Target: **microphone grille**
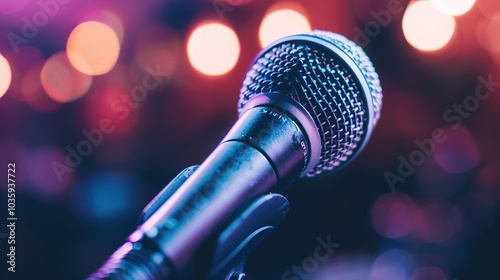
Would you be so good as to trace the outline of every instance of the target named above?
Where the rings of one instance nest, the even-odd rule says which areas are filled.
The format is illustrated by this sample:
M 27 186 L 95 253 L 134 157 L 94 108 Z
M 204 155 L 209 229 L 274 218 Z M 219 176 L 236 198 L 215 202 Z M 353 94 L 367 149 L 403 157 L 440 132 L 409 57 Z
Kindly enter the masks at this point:
M 314 31 L 305 34 L 290 36 L 277 41 L 261 51 L 248 72 L 240 92 L 239 109 L 240 114 L 247 101 L 255 95 L 263 93 L 279 93 L 290 97 L 303 106 L 313 119 L 321 139 L 321 153 L 318 163 L 306 176 L 314 176 L 335 169 L 352 159 L 363 146 L 379 118 L 382 101 L 382 92 L 378 76 L 371 62 L 362 49 L 353 42 L 340 35 L 324 31 Z

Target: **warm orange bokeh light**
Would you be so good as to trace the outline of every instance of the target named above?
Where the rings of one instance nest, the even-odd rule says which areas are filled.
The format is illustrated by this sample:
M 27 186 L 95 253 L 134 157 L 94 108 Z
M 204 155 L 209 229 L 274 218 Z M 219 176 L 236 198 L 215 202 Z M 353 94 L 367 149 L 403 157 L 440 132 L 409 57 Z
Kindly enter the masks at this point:
M 43 91 L 41 88 L 39 80 L 41 68 L 46 59 L 41 51 L 35 48 L 28 46 L 22 46 L 17 49 L 17 52 L 6 53 L 6 58 L 9 62 L 12 74 L 12 80 L 9 89 L 9 97 L 22 102 L 30 102 L 36 100 L 42 95 Z M 3 71 L 0 71 L 0 75 L 2 75 Z M 35 72 L 38 68 L 38 74 Z M 27 76 L 31 76 L 28 79 Z M 37 86 L 39 90 L 36 90 Z
M 456 23 L 453 16 L 446 15 L 438 11 L 430 1 L 418 1 L 410 3 L 403 17 L 402 27 L 404 35 L 409 44 L 415 48 L 422 51 L 436 51 L 446 46 L 451 39 L 455 31 Z
M 3 57 L 0 53 L 0 98 L 3 97 L 9 88 L 12 80 L 12 71 L 9 63 L 5 57 Z
M 97 22 L 102 23 L 110 27 L 114 31 L 120 42 L 120 44 L 123 42 L 124 30 L 122 19 L 115 13 L 110 11 L 104 10 L 98 10 L 88 14 L 84 19 L 83 22 L 93 21 Z
M 83 96 L 87 92 L 91 85 L 92 81 L 92 77 L 82 73 L 72 67 L 65 52 L 58 52 L 49 58 L 44 65 L 41 71 L 40 80 L 43 88 L 49 97 L 56 101 L 63 103 L 73 101 Z
M 96 21 L 88 21 L 77 26 L 71 33 L 68 39 L 67 46 L 67 51 L 68 57 L 71 63 L 76 69 L 85 74 L 92 75 L 99 75 L 107 73 L 113 68 L 117 61 L 120 51 L 120 41 L 115 31 L 107 25 Z
M 477 0 L 432 0 L 432 2 L 438 11 L 442 12 L 441 13 L 454 16 L 458 16 L 463 15 L 469 11 L 474 5 L 476 1 Z
M 212 76 L 222 75 L 233 69 L 237 62 L 240 52 L 240 44 L 236 33 L 230 28 L 220 23 L 211 22 L 199 25 L 194 30 L 189 37 L 187 48 L 188 57 L 190 62 L 195 69 L 204 74 Z
M 282 9 L 274 10 L 266 15 L 263 20 L 260 26 L 259 33 L 259 38 L 261 47 L 265 47 L 274 41 L 283 37 L 290 35 L 307 32 L 311 30 L 311 27 L 308 20 L 304 15 L 293 9 L 284 8 Z

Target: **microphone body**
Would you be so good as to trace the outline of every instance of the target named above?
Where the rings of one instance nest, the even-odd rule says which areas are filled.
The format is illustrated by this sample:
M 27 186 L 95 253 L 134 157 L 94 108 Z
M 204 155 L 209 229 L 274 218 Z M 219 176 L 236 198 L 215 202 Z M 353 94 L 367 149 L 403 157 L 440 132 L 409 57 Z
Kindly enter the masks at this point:
M 228 225 L 238 209 L 259 196 L 268 193 L 283 193 L 290 184 L 300 177 L 311 176 L 337 168 L 353 158 L 364 145 L 378 118 L 381 96 L 378 78 L 371 64 L 362 51 L 352 48 L 352 42 L 345 43 L 342 36 L 321 32 L 294 36 L 280 40 L 261 52 L 248 74 L 241 92 L 239 108 L 240 117 L 221 143 L 191 176 L 184 181 L 172 195 L 129 236 L 127 241 L 91 279 L 200 279 L 199 271 L 192 271 L 193 263 L 204 257 L 203 253 L 213 251 L 208 242 Z
M 201 165 L 158 210 L 147 219 L 128 239 L 130 248 L 142 248 L 138 250 L 131 250 L 134 256 L 144 253 L 144 260 L 156 258 L 162 266 L 171 268 L 162 272 L 151 266 L 151 272 L 145 264 L 140 274 L 149 274 L 145 279 L 167 279 L 173 271 L 183 274 L 202 244 L 215 232 L 219 232 L 229 221 L 233 211 L 245 202 L 269 192 L 280 193 L 308 167 L 310 150 L 309 141 L 301 127 L 288 111 L 258 105 L 244 112 L 221 143 Z M 273 99 L 283 105 L 287 103 L 286 98 L 271 95 L 266 99 Z M 294 106 L 291 99 L 286 107 L 298 114 L 302 109 Z M 107 274 L 108 279 L 128 279 L 117 275 Z M 111 260 L 124 262 L 125 255 Z M 117 266 L 112 261 L 108 266 Z
M 280 151 L 272 151 L 276 156 L 288 163 L 285 176 L 299 176 L 303 167 L 305 146 L 300 144 L 306 141 L 303 134 L 293 121 L 279 112 L 266 108 L 256 108 L 248 111 L 241 117 L 224 140 L 163 206 L 158 209 L 134 234 L 154 240 L 176 267 L 185 267 L 205 237 L 207 237 L 225 221 L 237 207 L 247 200 L 269 192 L 279 193 L 280 174 L 272 167 L 277 163 L 269 161 L 268 154 L 262 151 L 267 147 L 245 142 L 248 138 L 267 143 L 282 144 Z M 269 133 L 259 133 L 263 131 L 269 131 Z

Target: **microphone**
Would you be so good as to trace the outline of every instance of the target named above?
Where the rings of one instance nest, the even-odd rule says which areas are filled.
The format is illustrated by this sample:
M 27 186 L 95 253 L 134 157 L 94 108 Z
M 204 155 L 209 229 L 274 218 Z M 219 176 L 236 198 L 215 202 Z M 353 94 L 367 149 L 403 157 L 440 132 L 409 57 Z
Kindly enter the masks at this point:
M 143 222 L 128 238 L 127 242 L 94 274 L 88 279 L 187 279 L 194 259 L 206 249 L 208 240 L 229 225 L 237 210 L 265 193 L 283 193 L 291 183 L 301 177 L 310 177 L 335 171 L 347 164 L 363 149 L 379 118 L 382 104 L 382 92 L 378 76 L 371 62 L 362 49 L 353 42 L 340 35 L 329 32 L 316 30 L 308 33 L 289 36 L 274 42 L 259 53 L 247 73 L 241 90 L 238 105 L 239 118 L 222 141 L 201 165 L 169 190 L 168 198 L 145 217 Z

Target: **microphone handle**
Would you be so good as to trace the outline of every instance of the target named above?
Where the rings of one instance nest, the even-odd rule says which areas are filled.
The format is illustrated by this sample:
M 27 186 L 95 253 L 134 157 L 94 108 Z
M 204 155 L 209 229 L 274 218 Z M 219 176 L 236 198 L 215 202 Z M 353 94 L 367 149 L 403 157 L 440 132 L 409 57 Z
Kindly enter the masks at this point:
M 228 219 L 237 207 L 247 200 L 269 192 L 281 193 L 284 187 L 300 176 L 309 161 L 309 142 L 296 120 L 280 110 L 263 106 L 258 106 L 246 110 L 241 116 L 218 147 L 164 204 L 130 235 L 127 242 L 113 255 L 98 273 L 93 275 L 91 279 L 178 279 L 178 275 L 183 275 L 206 240 L 224 226 L 229 224 Z M 115 276 L 120 274 L 129 277 Z
M 104 263 L 98 271 L 87 278 L 87 280 L 136 280 L 140 279 L 143 280 L 152 279 L 174 280 L 174 269 L 171 263 L 170 263 L 164 258 L 159 250 L 147 249 L 141 246 L 141 243 L 137 243 L 126 242 L 123 246 L 116 250 L 114 254 Z

